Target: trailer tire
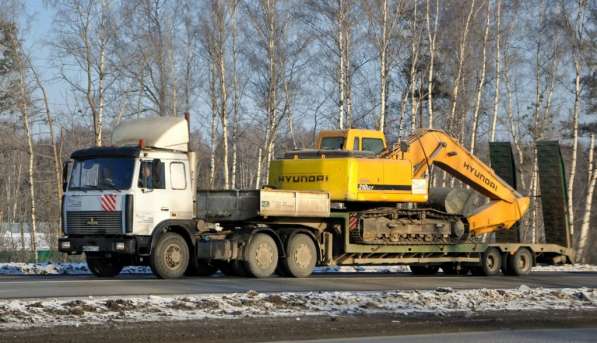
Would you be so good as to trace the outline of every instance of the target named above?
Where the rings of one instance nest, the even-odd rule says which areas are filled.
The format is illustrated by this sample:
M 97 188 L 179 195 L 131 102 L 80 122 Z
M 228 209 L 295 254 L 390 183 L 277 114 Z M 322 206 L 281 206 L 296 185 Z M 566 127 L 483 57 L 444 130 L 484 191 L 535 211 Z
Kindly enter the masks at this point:
M 114 277 L 118 275 L 122 271 L 123 265 L 121 261 L 116 257 L 106 257 L 102 255 L 86 254 L 86 261 L 89 269 L 95 276 L 100 277 Z
M 526 248 L 520 248 L 513 255 L 509 255 L 507 259 L 507 263 L 506 274 L 513 276 L 520 276 L 527 275 L 531 272 L 533 264 L 533 256 L 530 250 Z
M 179 234 L 172 232 L 168 232 L 161 235 L 156 243 L 150 256 L 150 266 L 153 272 L 158 278 L 165 279 L 173 279 L 182 277 L 187 269 L 190 257 L 189 248 L 184 238 Z
M 265 278 L 271 276 L 276 270 L 278 263 L 278 249 L 276 244 L 272 237 L 264 233 L 258 233 L 253 236 L 248 245 L 245 252 L 245 257 L 244 266 L 251 275 L 257 278 Z
M 317 253 L 315 245 L 310 237 L 304 234 L 300 234 L 293 235 L 288 242 L 286 250 L 286 257 L 282 259 L 282 273 L 287 272 L 287 275 L 297 278 L 304 278 L 311 275 L 317 262 Z
M 493 247 L 489 247 L 481 256 L 481 266 L 473 269 L 473 274 L 476 275 L 491 276 L 495 276 L 499 274 L 501 269 L 502 261 L 502 257 L 501 253 L 498 248 Z
M 412 274 L 417 275 L 432 275 L 436 274 L 439 270 L 440 267 L 436 265 L 409 265 L 410 271 L 411 269 Z

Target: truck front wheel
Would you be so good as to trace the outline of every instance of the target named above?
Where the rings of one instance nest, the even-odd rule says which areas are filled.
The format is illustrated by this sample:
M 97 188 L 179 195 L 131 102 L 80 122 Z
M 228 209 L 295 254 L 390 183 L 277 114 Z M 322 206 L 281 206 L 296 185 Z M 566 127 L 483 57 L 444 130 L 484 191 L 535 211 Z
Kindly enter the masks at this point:
M 276 269 L 278 262 L 278 251 L 276 243 L 269 235 L 262 233 L 257 233 L 252 238 L 246 249 L 245 258 L 245 264 L 246 268 L 254 277 L 263 278 L 271 276 Z
M 287 255 L 282 261 L 282 274 L 286 273 L 290 276 L 301 278 L 308 277 L 312 273 L 317 261 L 317 257 L 316 248 L 311 238 L 304 234 L 296 234 L 290 238 L 286 249 Z
M 167 279 L 179 278 L 183 276 L 189 264 L 189 248 L 184 238 L 177 233 L 167 232 L 160 236 L 154 247 L 150 257 L 150 265 L 153 272 L 158 278 Z
M 86 259 L 89 270 L 95 275 L 99 277 L 114 277 L 118 275 L 121 271 L 123 269 L 123 265 L 120 260 L 116 257 L 107 257 L 103 255 L 99 255 L 88 253 L 86 255 Z

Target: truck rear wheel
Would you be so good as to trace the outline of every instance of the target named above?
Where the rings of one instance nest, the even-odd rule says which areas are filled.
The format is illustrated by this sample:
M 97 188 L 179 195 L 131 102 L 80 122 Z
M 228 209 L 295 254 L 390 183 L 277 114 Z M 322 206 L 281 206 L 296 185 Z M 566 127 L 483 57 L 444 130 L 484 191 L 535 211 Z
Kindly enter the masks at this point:
M 246 249 L 245 256 L 245 267 L 255 278 L 263 278 L 271 276 L 276 269 L 278 262 L 278 251 L 276 243 L 269 235 L 262 233 L 257 233 L 252 238 Z
M 167 279 L 179 278 L 183 276 L 189 264 L 189 248 L 184 238 L 177 233 L 169 232 L 161 235 L 154 247 L 150 257 L 150 265 L 153 272 L 158 278 Z
M 526 248 L 519 248 L 514 255 L 508 255 L 507 262 L 506 274 L 513 276 L 519 276 L 528 275 L 531 271 L 533 264 L 533 258 L 532 254 L 530 250 Z
M 493 247 L 489 247 L 481 256 L 481 265 L 478 270 L 480 275 L 489 276 L 494 276 L 499 274 L 501 269 L 502 261 L 502 257 L 501 253 L 498 248 Z M 475 271 L 472 272 L 476 275 Z
M 307 277 L 312 274 L 314 268 L 317 262 L 317 254 L 315 245 L 310 237 L 304 234 L 297 234 L 292 236 L 288 242 L 286 253 L 287 256 L 282 260 L 282 272 L 286 273 L 290 276 L 298 278 L 302 278 Z
M 86 256 L 86 260 L 89 270 L 95 275 L 99 277 L 114 277 L 118 275 L 123 269 L 123 265 L 120 260 L 116 257 L 107 257 L 103 255 L 89 254 L 89 252 Z
M 433 275 L 437 273 L 439 269 L 439 266 L 435 265 L 409 265 L 409 267 L 411 271 L 414 275 Z

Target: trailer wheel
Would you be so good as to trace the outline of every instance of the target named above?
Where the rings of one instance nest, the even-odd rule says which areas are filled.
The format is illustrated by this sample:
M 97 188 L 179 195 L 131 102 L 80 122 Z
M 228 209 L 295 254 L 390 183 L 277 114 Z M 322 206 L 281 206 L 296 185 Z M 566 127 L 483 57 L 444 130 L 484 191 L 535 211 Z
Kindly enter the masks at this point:
M 184 238 L 177 233 L 169 232 L 161 235 L 154 247 L 150 257 L 150 265 L 153 272 L 158 278 L 167 279 L 179 278 L 183 276 L 189 264 L 189 248 Z
M 533 258 L 532 254 L 530 250 L 526 248 L 519 248 L 514 255 L 509 255 L 507 259 L 506 275 L 519 276 L 528 275 L 531 271 L 533 263 Z
M 297 234 L 292 236 L 288 243 L 286 251 L 287 255 L 282 261 L 282 272 L 287 272 L 289 276 L 300 278 L 307 277 L 312 274 L 314 268 L 317 262 L 317 255 L 316 248 L 311 238 L 304 234 Z
M 410 265 L 409 267 L 411 271 L 414 275 L 432 275 L 436 274 L 439 270 L 439 266 L 435 265 Z
M 114 277 L 118 275 L 123 269 L 123 265 L 119 259 L 115 257 L 106 257 L 102 255 L 86 254 L 86 261 L 89 269 L 95 276 L 102 277 Z
M 500 272 L 502 261 L 502 256 L 499 250 L 494 247 L 489 247 L 481 256 L 481 266 L 473 270 L 473 274 L 478 274 L 486 276 L 494 276 L 499 274 Z M 478 271 L 478 273 L 475 272 Z
M 262 233 L 257 233 L 251 240 L 246 250 L 244 264 L 248 272 L 257 278 L 263 278 L 271 276 L 277 268 L 278 260 L 278 251 L 276 243 L 269 235 Z

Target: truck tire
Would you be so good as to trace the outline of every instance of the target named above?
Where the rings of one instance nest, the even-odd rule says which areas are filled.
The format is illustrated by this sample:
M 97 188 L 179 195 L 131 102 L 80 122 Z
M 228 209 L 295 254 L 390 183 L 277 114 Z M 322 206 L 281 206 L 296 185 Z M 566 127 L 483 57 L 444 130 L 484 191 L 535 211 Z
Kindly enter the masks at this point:
M 410 271 L 411 269 L 412 274 L 417 275 L 433 275 L 437 273 L 439 269 L 439 266 L 435 265 L 409 265 Z
M 277 268 L 278 260 L 278 249 L 274 240 L 268 235 L 264 233 L 258 233 L 254 235 L 246 248 L 244 265 L 247 271 L 253 276 L 257 278 L 265 278 L 271 276 Z
M 183 276 L 189 264 L 189 248 L 184 238 L 177 233 L 167 232 L 160 236 L 154 247 L 150 257 L 150 265 L 153 272 L 158 278 L 165 279 L 170 279 L 179 278 Z
M 202 260 L 192 259 L 189 264 L 184 274 L 186 276 L 210 276 L 214 274 L 218 271 L 218 267 L 211 264 L 206 260 Z
M 473 275 L 494 276 L 500 273 L 502 262 L 502 255 L 498 248 L 493 247 L 489 247 L 481 256 L 481 266 L 473 270 Z
M 106 257 L 102 255 L 91 254 L 87 253 L 86 256 L 86 261 L 89 269 L 95 276 L 102 277 L 115 277 L 120 273 L 123 268 L 122 262 L 116 257 Z
M 526 248 L 519 248 L 514 255 L 508 255 L 507 262 L 506 274 L 513 276 L 520 276 L 527 275 L 531 272 L 533 264 L 533 258 L 532 254 L 530 250 Z
M 282 272 L 286 273 L 290 276 L 298 278 L 302 278 L 307 277 L 312 274 L 314 268 L 317 262 L 317 254 L 315 245 L 310 237 L 305 234 L 297 234 L 292 236 L 288 242 L 286 250 L 286 257 L 282 259 Z

